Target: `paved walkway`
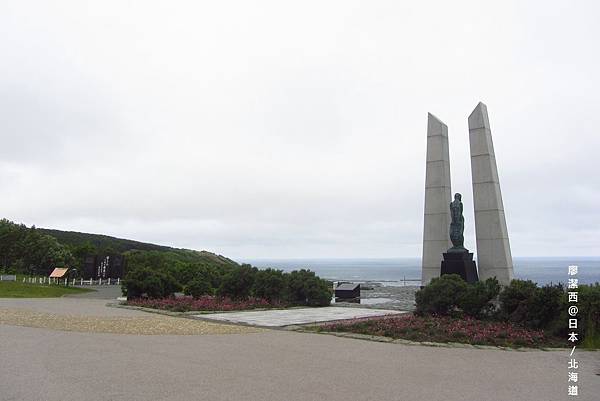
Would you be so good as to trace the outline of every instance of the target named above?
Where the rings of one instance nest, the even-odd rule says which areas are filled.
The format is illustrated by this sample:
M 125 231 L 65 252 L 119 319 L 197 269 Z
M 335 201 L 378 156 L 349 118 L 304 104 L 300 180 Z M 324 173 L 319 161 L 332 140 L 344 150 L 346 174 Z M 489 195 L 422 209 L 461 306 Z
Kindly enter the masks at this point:
M 324 335 L 272 330 L 240 335 L 166 336 L 144 336 L 66 332 L 0 324 L 0 400 L 57 401 L 137 401 L 178 401 L 201 400 L 224 401 L 348 401 L 393 401 L 406 400 L 449 401 L 552 401 L 567 400 L 567 352 L 523 352 L 492 350 L 440 348 L 381 343 Z M 580 396 L 574 399 L 581 401 L 597 400 L 600 389 L 600 353 L 579 353 L 579 380 Z
M 93 286 L 89 286 L 85 285 L 83 286 L 77 286 L 80 288 L 91 289 L 95 291 L 91 292 L 81 293 L 67 295 L 67 297 L 72 298 L 79 298 L 102 299 L 115 299 L 122 296 L 122 291 L 120 285 L 113 285 Z
M 104 307 L 105 300 L 60 298 L 56 299 L 0 299 L 0 401 L 18 400 L 39 401 L 118 401 L 122 400 L 167 401 L 197 400 L 232 401 L 303 401 L 324 400 L 383 401 L 414 400 L 443 401 L 552 401 L 567 400 L 567 371 L 568 351 L 532 351 L 524 352 L 481 349 L 443 348 L 373 342 L 325 335 L 261 329 L 149 314 L 139 311 Z M 218 334 L 205 331 L 200 335 L 141 335 L 97 333 L 98 324 L 82 332 L 15 323 L 8 314 L 39 313 L 48 322 L 64 321 L 68 323 L 85 317 L 102 320 L 123 319 L 126 327 L 134 326 L 137 319 L 166 319 L 171 323 L 187 322 L 224 328 L 243 329 L 242 334 Z M 585 352 L 577 350 L 575 356 L 579 362 L 579 401 L 597 400 L 600 388 L 600 352 Z M 165 327 L 155 320 L 148 326 Z
M 359 318 L 381 316 L 406 313 L 407 312 L 389 310 L 358 308 L 336 307 L 323 307 L 319 308 L 297 308 L 282 310 L 252 311 L 196 315 L 195 316 L 205 319 L 267 327 L 280 327 L 338 320 L 353 319 Z

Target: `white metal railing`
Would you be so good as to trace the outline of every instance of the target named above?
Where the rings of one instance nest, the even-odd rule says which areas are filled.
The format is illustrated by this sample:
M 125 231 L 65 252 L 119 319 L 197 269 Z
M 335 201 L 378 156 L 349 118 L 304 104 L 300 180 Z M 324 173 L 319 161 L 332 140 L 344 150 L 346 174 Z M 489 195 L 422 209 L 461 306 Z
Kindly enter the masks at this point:
M 120 278 L 110 278 L 88 279 L 86 280 L 82 278 L 64 279 L 60 278 L 40 277 L 34 276 L 32 277 L 23 277 L 22 282 L 32 284 L 43 284 L 47 285 L 51 284 L 66 285 L 80 286 L 105 285 L 120 285 Z
M 88 285 L 120 285 L 120 278 L 115 279 L 111 278 L 103 278 L 105 279 L 100 278 L 96 280 L 92 279 L 89 279 L 85 280 L 81 278 L 79 279 L 73 279 L 73 285 L 77 285 L 81 286 Z

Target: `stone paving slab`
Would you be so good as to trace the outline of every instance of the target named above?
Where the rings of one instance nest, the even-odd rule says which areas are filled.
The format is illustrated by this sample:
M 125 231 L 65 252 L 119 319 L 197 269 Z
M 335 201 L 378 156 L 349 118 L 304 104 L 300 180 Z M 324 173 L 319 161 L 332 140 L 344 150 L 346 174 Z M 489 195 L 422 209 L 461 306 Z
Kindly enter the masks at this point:
M 223 321 L 234 323 L 240 323 L 257 326 L 274 327 L 280 327 L 330 321 L 360 318 L 381 316 L 408 313 L 405 311 L 401 311 L 378 309 L 335 307 L 322 307 L 318 308 L 299 308 L 280 310 L 252 311 L 224 313 L 218 313 L 206 315 L 193 315 L 196 317 L 212 320 Z

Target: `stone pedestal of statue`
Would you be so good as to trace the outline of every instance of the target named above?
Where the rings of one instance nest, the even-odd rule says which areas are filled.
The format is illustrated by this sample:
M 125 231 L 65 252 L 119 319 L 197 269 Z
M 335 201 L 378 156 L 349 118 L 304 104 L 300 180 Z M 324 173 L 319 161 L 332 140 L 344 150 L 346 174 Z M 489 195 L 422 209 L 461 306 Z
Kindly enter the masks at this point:
M 470 253 L 466 248 L 456 248 L 454 247 L 449 249 L 446 253 L 443 253 L 443 260 L 441 263 L 441 275 L 448 274 L 457 274 L 463 278 L 467 283 L 473 283 L 478 281 L 478 274 L 475 261 L 473 259 L 473 253 Z

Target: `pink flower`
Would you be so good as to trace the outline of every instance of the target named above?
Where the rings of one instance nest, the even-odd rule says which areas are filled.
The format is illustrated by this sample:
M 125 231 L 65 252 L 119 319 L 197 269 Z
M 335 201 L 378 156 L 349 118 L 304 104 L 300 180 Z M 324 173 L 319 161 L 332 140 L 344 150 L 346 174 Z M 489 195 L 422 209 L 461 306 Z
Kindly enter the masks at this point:
M 143 298 L 128 300 L 126 304 L 156 309 L 184 312 L 182 311 L 221 311 L 246 310 L 260 308 L 271 308 L 285 306 L 276 302 L 270 302 L 264 299 L 254 298 L 250 298 L 246 300 L 239 301 L 235 301 L 225 297 L 203 296 L 197 299 L 188 296 L 176 298 L 150 299 Z

